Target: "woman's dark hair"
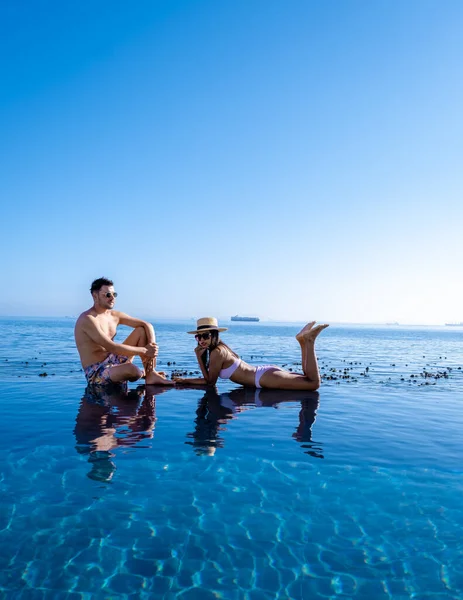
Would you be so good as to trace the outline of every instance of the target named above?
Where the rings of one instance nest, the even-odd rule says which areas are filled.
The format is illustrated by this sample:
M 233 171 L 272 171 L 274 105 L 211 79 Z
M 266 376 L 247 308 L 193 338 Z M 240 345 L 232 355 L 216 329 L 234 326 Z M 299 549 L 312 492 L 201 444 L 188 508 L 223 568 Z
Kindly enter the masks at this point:
M 229 350 L 231 354 L 237 358 L 239 357 L 230 347 L 220 340 L 219 336 L 219 332 L 216 330 L 211 330 L 211 344 L 207 349 L 201 356 L 202 362 L 207 372 L 208 370 L 210 357 L 210 353 L 215 349 L 220 346 L 222 346 Z
M 107 278 L 103 277 L 96 279 L 92 282 L 90 290 L 91 293 L 95 292 L 99 292 L 100 289 L 104 286 L 114 286 L 113 281 Z

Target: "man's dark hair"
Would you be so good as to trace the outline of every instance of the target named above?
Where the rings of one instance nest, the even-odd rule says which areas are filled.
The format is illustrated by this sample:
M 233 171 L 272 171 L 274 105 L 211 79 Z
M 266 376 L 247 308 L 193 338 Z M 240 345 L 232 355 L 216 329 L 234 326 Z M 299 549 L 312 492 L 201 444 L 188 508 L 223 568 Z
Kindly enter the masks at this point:
M 91 293 L 96 292 L 97 292 L 104 286 L 114 286 L 113 281 L 104 277 L 103 277 L 96 279 L 92 282 L 90 290 Z

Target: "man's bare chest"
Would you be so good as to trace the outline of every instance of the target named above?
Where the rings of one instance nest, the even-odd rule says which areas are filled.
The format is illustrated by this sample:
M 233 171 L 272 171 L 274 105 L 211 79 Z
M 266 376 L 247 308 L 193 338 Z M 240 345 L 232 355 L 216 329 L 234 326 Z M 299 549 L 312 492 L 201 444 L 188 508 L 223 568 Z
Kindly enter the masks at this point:
M 107 318 L 100 319 L 98 324 L 102 332 L 110 338 L 112 339 L 115 337 L 117 330 L 117 320 L 113 318 Z

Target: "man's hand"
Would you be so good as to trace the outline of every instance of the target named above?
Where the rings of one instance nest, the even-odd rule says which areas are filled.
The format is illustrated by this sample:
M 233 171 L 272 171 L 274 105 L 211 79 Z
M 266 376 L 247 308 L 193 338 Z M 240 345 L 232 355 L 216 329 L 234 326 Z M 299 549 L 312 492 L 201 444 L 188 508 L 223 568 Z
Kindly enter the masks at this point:
M 155 358 L 158 354 L 158 345 L 155 343 L 150 343 L 145 346 L 146 353 L 144 355 L 145 357 L 150 358 Z

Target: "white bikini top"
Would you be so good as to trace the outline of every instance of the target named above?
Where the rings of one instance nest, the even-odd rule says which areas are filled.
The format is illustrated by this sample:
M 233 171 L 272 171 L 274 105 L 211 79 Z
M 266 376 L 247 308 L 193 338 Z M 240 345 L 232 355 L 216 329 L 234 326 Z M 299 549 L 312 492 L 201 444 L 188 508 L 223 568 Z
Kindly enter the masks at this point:
M 223 379 L 229 379 L 241 364 L 241 359 L 237 358 L 236 358 L 230 367 L 223 369 L 219 372 L 219 377 Z

